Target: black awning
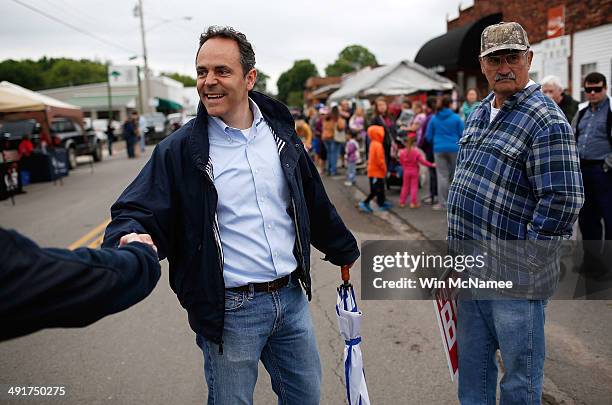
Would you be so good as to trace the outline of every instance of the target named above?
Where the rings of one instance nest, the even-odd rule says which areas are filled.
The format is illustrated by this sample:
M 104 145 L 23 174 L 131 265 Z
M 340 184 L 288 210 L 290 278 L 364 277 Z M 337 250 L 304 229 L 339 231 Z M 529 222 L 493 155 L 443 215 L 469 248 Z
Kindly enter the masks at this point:
M 415 58 L 415 62 L 428 68 L 443 67 L 445 71 L 478 67 L 478 56 L 480 52 L 480 36 L 486 26 L 500 22 L 502 19 L 502 14 L 494 14 L 485 17 L 475 22 L 467 24 L 461 27 L 453 29 L 444 34 L 429 41 L 422 46 Z

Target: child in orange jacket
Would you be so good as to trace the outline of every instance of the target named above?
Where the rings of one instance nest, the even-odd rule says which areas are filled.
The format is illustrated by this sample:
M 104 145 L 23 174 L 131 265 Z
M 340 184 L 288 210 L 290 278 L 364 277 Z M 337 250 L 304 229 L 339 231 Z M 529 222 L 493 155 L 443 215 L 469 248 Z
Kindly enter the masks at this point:
M 370 193 L 366 199 L 359 203 L 359 209 L 370 214 L 373 210 L 370 206 L 370 201 L 375 197 L 380 210 L 383 211 L 390 209 L 392 205 L 385 201 L 385 189 L 384 182 L 387 171 L 383 146 L 384 132 L 384 127 L 376 125 L 369 126 L 367 133 L 370 139 L 369 153 L 367 171 L 370 184 Z

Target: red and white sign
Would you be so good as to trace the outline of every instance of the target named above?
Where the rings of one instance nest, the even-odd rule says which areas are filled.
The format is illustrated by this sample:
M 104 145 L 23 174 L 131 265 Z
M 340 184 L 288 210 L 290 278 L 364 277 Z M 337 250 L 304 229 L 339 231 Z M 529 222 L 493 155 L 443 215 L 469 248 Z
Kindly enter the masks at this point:
M 553 38 L 565 35 L 564 34 L 565 24 L 565 8 L 564 4 L 559 6 L 553 7 L 548 10 L 547 38 Z
M 444 349 L 452 382 L 458 375 L 458 358 L 457 335 L 457 312 L 456 303 L 454 300 L 446 298 L 439 291 L 436 295 L 436 300 L 433 301 L 436 312 L 436 316 L 440 330 Z

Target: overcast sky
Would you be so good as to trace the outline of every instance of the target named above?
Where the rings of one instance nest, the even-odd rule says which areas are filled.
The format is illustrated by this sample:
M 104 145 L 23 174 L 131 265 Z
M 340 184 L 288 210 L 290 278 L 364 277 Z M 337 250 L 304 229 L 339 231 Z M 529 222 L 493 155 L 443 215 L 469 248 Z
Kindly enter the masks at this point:
M 363 45 L 376 55 L 379 63 L 384 64 L 404 59 L 413 60 L 420 47 L 429 40 L 446 32 L 446 16 L 454 17 L 458 15 L 459 0 L 318 0 L 300 1 L 288 0 L 232 1 L 178 0 L 143 0 L 148 58 L 150 68 L 157 72 L 174 71 L 194 76 L 194 61 L 199 35 L 208 25 L 230 25 L 245 33 L 255 48 L 257 67 L 271 77 L 268 83 L 269 90 L 276 92 L 276 80 L 282 72 L 290 68 L 295 60 L 308 58 L 314 62 L 322 76 L 327 64 L 333 63 L 339 53 L 345 46 L 353 44 Z M 137 0 L 17 0 L 104 40 L 98 40 L 60 24 L 12 0 L 0 0 L 0 59 L 37 59 L 43 56 L 110 60 L 115 64 L 134 64 L 127 59 L 134 55 L 143 55 L 138 19 L 134 17 L 133 10 Z M 469 0 L 462 0 L 462 8 L 474 3 Z M 189 22 L 180 18 L 186 16 L 193 17 Z

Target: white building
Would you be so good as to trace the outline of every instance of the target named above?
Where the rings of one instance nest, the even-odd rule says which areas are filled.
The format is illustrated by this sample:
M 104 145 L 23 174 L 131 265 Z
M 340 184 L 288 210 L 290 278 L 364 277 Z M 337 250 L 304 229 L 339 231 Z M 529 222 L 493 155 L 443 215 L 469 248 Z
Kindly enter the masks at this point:
M 572 90 L 572 97 L 577 100 L 583 99 L 581 78 L 587 74 L 595 71 L 603 74 L 607 78 L 608 95 L 612 95 L 612 24 L 608 24 L 601 26 L 577 32 L 573 36 Z
M 608 94 L 612 96 L 612 87 L 610 83 L 612 79 L 612 24 L 608 24 L 580 31 L 557 38 L 548 39 L 532 45 L 534 56 L 530 72 L 530 76 L 538 82 L 548 75 L 554 75 L 560 78 L 565 88 L 572 88 L 571 96 L 578 101 L 584 101 L 582 78 L 592 72 L 598 72 L 606 76 L 608 83 Z M 567 62 L 571 60 L 571 65 Z
M 98 118 L 108 118 L 109 100 L 107 82 L 58 88 L 39 91 L 41 93 L 65 102 L 82 107 L 85 117 Z M 182 110 L 185 103 L 184 90 L 183 84 L 173 79 L 163 76 L 150 78 L 150 86 L 153 100 L 157 109 L 165 112 Z M 139 90 L 137 85 L 133 86 L 112 86 L 111 91 L 111 102 L 114 120 L 125 120 L 130 110 L 141 110 L 141 99 Z M 142 96 L 142 106 L 146 104 L 145 96 Z M 140 85 L 144 88 L 144 82 Z

